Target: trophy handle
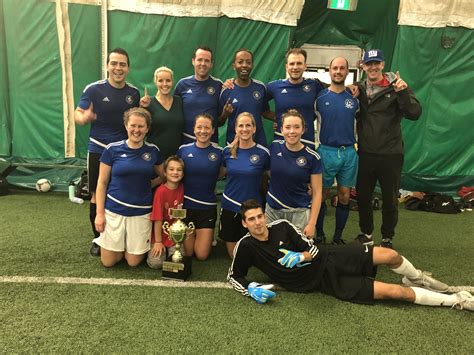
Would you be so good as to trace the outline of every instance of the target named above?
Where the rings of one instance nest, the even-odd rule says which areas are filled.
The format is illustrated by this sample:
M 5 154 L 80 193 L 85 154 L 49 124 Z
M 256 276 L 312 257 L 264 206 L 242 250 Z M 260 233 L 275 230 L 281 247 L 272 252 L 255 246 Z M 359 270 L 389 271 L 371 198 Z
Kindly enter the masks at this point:
M 169 232 L 169 224 L 166 220 L 165 222 L 163 222 L 162 229 L 167 235 L 171 234 Z

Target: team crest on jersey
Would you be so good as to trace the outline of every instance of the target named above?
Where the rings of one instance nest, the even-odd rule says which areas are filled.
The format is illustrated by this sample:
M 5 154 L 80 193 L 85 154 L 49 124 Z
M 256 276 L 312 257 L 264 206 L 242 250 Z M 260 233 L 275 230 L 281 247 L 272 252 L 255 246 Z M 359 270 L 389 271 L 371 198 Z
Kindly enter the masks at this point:
M 262 97 L 261 96 L 260 92 L 256 91 L 254 91 L 253 94 L 254 99 L 258 100 Z
M 254 154 L 250 156 L 250 161 L 253 165 L 254 164 L 258 163 L 260 159 L 259 155 L 255 154 Z
M 125 99 L 125 100 L 128 104 L 132 104 L 133 103 L 133 99 L 131 95 L 127 95 Z
M 301 167 L 305 166 L 307 163 L 307 159 L 305 157 L 301 156 L 296 159 L 296 164 Z
M 146 161 L 150 161 L 151 159 L 151 154 L 149 153 L 145 153 L 142 155 L 142 159 Z
M 345 102 L 345 107 L 348 109 L 352 109 L 354 108 L 354 104 L 353 100 L 349 99 L 346 99 Z
M 303 91 L 307 92 L 311 91 L 311 89 L 310 85 L 306 84 L 304 86 L 303 84 L 303 88 L 302 86 Z
M 208 154 L 208 159 L 211 161 L 216 161 L 217 159 L 217 154 L 213 152 L 212 152 Z
M 325 104 L 325 106 L 329 106 L 330 104 L 330 102 L 326 101 Z
M 214 95 L 215 91 L 215 88 L 211 86 L 207 88 L 207 93 L 210 95 Z

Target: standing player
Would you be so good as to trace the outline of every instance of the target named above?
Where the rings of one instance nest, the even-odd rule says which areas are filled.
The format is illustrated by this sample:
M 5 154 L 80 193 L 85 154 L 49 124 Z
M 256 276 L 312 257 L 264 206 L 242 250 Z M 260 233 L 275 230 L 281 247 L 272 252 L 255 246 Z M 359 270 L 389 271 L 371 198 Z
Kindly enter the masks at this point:
M 252 200 L 243 202 L 241 209 L 242 223 L 250 232 L 240 240 L 235 247 L 234 258 L 227 277 L 233 288 L 244 296 L 251 297 L 258 303 L 262 304 L 275 297 L 275 293 L 270 290 L 274 285 L 262 285 L 255 282 L 249 282 L 246 278 L 249 269 L 254 266 L 268 276 L 271 281 L 290 291 L 299 292 L 319 292 L 333 296 L 339 299 L 356 303 L 372 304 L 379 299 L 394 299 L 423 305 L 452 307 L 474 311 L 474 298 L 468 291 L 462 291 L 455 294 L 444 294 L 449 289 L 447 285 L 431 277 L 429 273 L 416 269 L 411 262 L 393 250 L 384 248 L 359 245 L 331 246 L 322 245 L 319 248 L 306 238 L 293 226 L 285 220 L 279 220 L 266 225 L 265 215 L 257 201 Z M 409 287 L 374 280 L 377 265 L 387 265 L 392 271 L 403 276 L 402 282 Z
M 270 185 L 267 197 L 266 216 L 270 222 L 279 219 L 287 219 L 303 231 L 304 235 L 310 238 L 314 237 L 315 226 L 321 203 L 322 189 L 322 165 L 318 154 L 303 143 L 301 138 L 305 129 L 305 120 L 297 110 L 290 110 L 281 116 L 282 126 L 281 131 L 285 140 L 274 140 L 270 147 L 271 165 L 271 174 Z
M 256 143 L 253 139 L 256 129 L 255 121 L 251 113 L 243 112 L 236 119 L 235 126 L 236 136 L 232 144 L 224 148 L 223 157 L 223 164 L 226 170 L 227 179 L 221 202 L 220 238 L 226 242 L 228 254 L 232 257 L 235 244 L 246 232 L 241 223 L 240 208 L 242 202 L 251 198 L 261 200 L 261 191 L 263 180 L 266 176 L 269 169 L 270 157 L 268 149 Z
M 186 144 L 195 141 L 194 130 L 194 121 L 197 116 L 202 113 L 210 114 L 213 118 L 214 122 L 213 126 L 217 128 L 217 121 L 219 114 L 219 97 L 222 87 L 222 81 L 209 75 L 211 69 L 213 65 L 213 55 L 212 51 L 209 47 L 201 46 L 196 49 L 192 62 L 195 71 L 194 75 L 181 79 L 177 84 L 174 93 L 182 98 L 185 119 L 182 144 Z M 215 143 L 218 143 L 218 133 L 216 129 L 211 140 Z
M 302 138 L 302 142 L 314 150 L 315 146 L 315 137 L 313 129 L 315 120 L 314 103 L 317 96 L 326 86 L 317 79 L 304 79 L 303 75 L 307 67 L 306 64 L 307 54 L 305 50 L 300 48 L 293 48 L 288 51 L 286 55 L 286 63 L 285 67 L 288 75 L 288 79 L 279 80 L 273 81 L 267 84 L 267 101 L 274 100 L 275 105 L 277 128 L 275 132 L 275 138 L 281 137 L 281 115 L 291 109 L 297 110 L 304 118 L 306 127 L 311 128 L 305 131 Z
M 219 125 L 222 126 L 228 118 L 227 127 L 226 141 L 228 145 L 234 140 L 235 134 L 235 120 L 238 115 L 243 112 L 249 112 L 254 116 L 256 123 L 256 135 L 255 139 L 256 143 L 265 146 L 267 145 L 261 116 L 265 114 L 269 114 L 269 107 L 266 99 L 266 90 L 265 86 L 262 82 L 255 80 L 250 77 L 253 67 L 253 54 L 249 49 L 242 48 L 237 50 L 234 54 L 232 66 L 236 73 L 236 78 L 233 82 L 233 88 L 224 88 L 220 96 L 220 108 L 222 108 L 222 112 L 219 118 Z
M 214 235 L 215 224 L 217 219 L 217 201 L 215 191 L 216 184 L 220 175 L 223 175 L 222 158 L 222 148 L 215 144 L 211 144 L 211 137 L 214 133 L 213 118 L 208 114 L 203 113 L 196 117 L 194 125 L 194 134 L 196 138 L 196 142 L 183 145 L 179 148 L 177 155 L 183 160 L 185 165 L 184 184 L 185 193 L 184 198 L 184 207 L 187 211 L 186 223 L 193 222 L 195 226 L 195 232 L 188 236 L 184 243 L 185 251 L 187 256 L 191 256 L 195 255 L 198 260 L 206 260 L 210 254 Z
M 89 180 L 88 184 L 91 197 L 89 217 L 95 239 L 100 236 L 94 225 L 96 214 L 96 197 L 95 193 L 99 174 L 99 165 L 102 152 L 109 143 L 118 141 L 128 138 L 123 122 L 124 112 L 131 108 L 139 106 L 140 95 L 138 90 L 125 81 L 129 71 L 130 62 L 128 54 L 124 49 L 116 48 L 109 53 L 107 60 L 107 66 L 108 78 L 89 84 L 84 90 L 74 114 L 75 122 L 81 125 L 91 123 L 90 135 L 88 147 L 87 167 Z M 100 256 L 100 247 L 93 242 L 90 251 L 91 255 Z
M 344 82 L 349 72 L 347 59 L 338 56 L 329 63 L 329 71 L 331 82 L 329 87 L 320 92 L 316 100 L 315 107 L 317 114 L 318 132 L 320 144 L 318 150 L 324 166 L 323 177 L 323 192 L 321 208 L 318 216 L 317 225 L 316 243 L 325 243 L 325 236 L 323 228 L 326 205 L 325 201 L 335 178 L 337 182 L 337 190 L 338 202 L 336 208 L 336 224 L 332 244 L 346 244 L 342 238 L 342 233 L 349 215 L 349 206 L 350 188 L 354 186 L 356 181 L 358 157 L 355 148 L 356 139 L 355 130 L 355 117 L 359 110 L 359 102 L 346 90 Z
M 361 244 L 373 245 L 372 233 L 374 228 L 373 219 L 372 196 L 377 180 L 380 184 L 382 195 L 382 224 L 381 228 L 382 240 L 380 246 L 392 248 L 392 241 L 398 219 L 398 194 L 403 163 L 403 143 L 401 129 L 401 121 L 404 117 L 411 120 L 416 120 L 420 117 L 422 110 L 421 105 L 405 81 L 401 79 L 399 73 L 383 73 L 384 65 L 384 60 L 382 51 L 375 49 L 364 53 L 362 66 L 367 76 L 366 80 L 359 82 L 361 114 L 357 122 L 359 163 L 357 181 L 357 195 L 359 215 L 359 223 L 361 234 L 356 238 Z

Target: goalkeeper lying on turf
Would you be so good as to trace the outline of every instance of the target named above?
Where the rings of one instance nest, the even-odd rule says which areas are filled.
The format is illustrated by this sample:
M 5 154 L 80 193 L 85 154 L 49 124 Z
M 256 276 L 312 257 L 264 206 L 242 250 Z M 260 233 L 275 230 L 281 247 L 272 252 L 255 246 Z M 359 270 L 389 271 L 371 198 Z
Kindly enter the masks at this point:
M 263 285 L 247 281 L 245 277 L 250 267 L 254 266 L 266 274 L 271 280 L 289 291 L 302 292 L 313 292 L 318 291 L 341 299 L 357 303 L 372 304 L 377 299 L 396 299 L 423 305 L 455 307 L 461 309 L 474 310 L 474 298 L 467 290 L 452 294 L 447 294 L 448 289 L 447 285 L 431 277 L 429 273 L 416 269 L 409 261 L 392 249 L 359 245 L 323 245 L 319 248 L 303 236 L 297 228 L 285 220 L 278 220 L 266 225 L 266 219 L 261 207 L 255 199 L 243 202 L 241 209 L 242 223 L 250 232 L 237 243 L 234 252 L 234 258 L 228 274 L 228 280 L 236 290 L 262 304 L 275 297 L 275 292 L 271 291 L 272 285 Z M 386 265 L 398 274 L 403 275 L 402 282 L 405 286 L 375 281 L 376 265 Z

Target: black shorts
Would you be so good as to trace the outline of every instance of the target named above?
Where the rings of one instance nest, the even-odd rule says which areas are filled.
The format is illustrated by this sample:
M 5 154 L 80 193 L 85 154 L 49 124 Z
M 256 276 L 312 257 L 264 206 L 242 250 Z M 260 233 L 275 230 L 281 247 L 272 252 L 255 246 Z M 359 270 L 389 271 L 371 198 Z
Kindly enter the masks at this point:
M 241 214 L 230 211 L 229 210 L 221 209 L 220 229 L 219 234 L 219 238 L 227 242 L 237 242 L 249 231 L 243 227 L 242 222 Z
M 374 280 L 377 270 L 373 263 L 373 247 L 369 246 L 359 245 L 331 246 L 329 245 L 322 248 L 321 252 L 327 252 L 327 261 L 325 270 L 321 281 L 320 292 L 333 296 L 339 299 L 356 303 L 367 304 L 374 304 Z
M 89 192 L 91 193 L 95 193 L 97 187 L 97 183 L 99 175 L 100 161 L 101 155 L 100 153 L 96 153 L 88 152 L 87 161 L 87 166 L 88 182 Z
M 187 225 L 189 222 L 193 222 L 196 229 L 202 229 L 207 228 L 214 229 L 217 218 L 217 207 L 206 209 L 187 209 L 185 221 Z

